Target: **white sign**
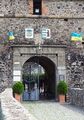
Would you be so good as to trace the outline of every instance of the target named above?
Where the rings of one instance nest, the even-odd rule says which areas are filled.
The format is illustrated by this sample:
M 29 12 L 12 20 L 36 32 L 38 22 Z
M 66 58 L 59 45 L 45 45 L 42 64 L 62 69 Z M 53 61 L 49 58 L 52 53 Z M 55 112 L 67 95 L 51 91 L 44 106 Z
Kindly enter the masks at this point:
M 42 39 L 49 39 L 51 37 L 50 30 L 50 29 L 43 28 L 42 31 Z
M 20 62 L 14 62 L 15 66 L 16 65 L 20 64 Z
M 34 36 L 34 32 L 33 28 L 26 28 L 25 31 L 25 38 L 33 38 Z
M 13 81 L 20 81 L 21 80 L 20 76 L 13 76 Z
M 13 73 L 13 75 L 21 75 L 21 71 L 17 70 L 14 70 Z

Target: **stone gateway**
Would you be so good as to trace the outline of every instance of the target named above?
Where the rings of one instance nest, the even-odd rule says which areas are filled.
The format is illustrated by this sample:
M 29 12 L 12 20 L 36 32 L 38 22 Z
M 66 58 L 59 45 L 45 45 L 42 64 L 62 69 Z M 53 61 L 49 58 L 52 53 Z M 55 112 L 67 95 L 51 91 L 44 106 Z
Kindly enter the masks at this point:
M 45 99 L 56 99 L 57 94 L 56 87 L 59 80 L 65 80 L 68 84 L 69 88 L 74 87 L 79 87 L 83 88 L 84 80 L 84 50 L 83 46 L 84 28 L 84 1 L 67 0 L 67 2 L 64 0 L 16 0 L 12 1 L 8 0 L 2 0 L 0 3 L 0 58 L 0 92 L 2 92 L 4 88 L 9 87 L 16 81 L 23 81 L 24 83 L 23 76 L 23 68 L 27 70 L 24 73 L 31 76 L 33 70 L 36 72 L 39 67 L 37 66 L 41 66 L 41 72 L 42 70 L 47 74 L 44 78 L 44 80 L 39 80 L 39 74 L 37 82 L 35 79 L 34 80 L 35 76 L 32 78 L 30 77 L 28 82 L 25 87 L 25 89 L 29 91 L 27 100 L 32 99 L 36 100 L 37 99 L 43 99 L 42 96 L 40 98 L 40 88 L 43 89 L 45 95 Z M 71 33 L 73 33 L 74 32 L 78 34 L 81 34 L 81 37 L 82 41 L 71 41 Z M 33 88 L 34 88 L 39 92 L 37 92 L 33 95 L 34 92 L 32 92 Z M 30 69 L 26 67 L 29 66 L 34 66 L 34 67 Z M 37 94 L 37 97 L 33 96 Z M 23 67 L 26 66 L 25 68 Z M 31 96 L 32 93 L 32 98 Z

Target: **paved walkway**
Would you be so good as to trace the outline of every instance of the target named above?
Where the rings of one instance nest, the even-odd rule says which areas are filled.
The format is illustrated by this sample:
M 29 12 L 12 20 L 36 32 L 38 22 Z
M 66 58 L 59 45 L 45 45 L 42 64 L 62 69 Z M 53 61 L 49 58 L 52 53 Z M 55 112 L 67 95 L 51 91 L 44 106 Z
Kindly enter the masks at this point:
M 25 108 L 27 108 L 31 114 L 33 114 L 37 119 L 38 120 L 84 120 L 84 111 L 80 109 L 66 104 L 64 105 L 58 104 L 60 103 L 52 102 L 44 102 L 38 101 L 40 102 L 26 102 L 22 103 Z

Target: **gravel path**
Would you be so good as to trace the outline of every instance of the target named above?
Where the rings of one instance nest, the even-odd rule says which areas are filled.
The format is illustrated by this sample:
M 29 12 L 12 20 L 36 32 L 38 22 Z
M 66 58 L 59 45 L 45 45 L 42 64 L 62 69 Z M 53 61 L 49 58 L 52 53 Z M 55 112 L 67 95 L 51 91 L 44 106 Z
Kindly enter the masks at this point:
M 58 103 L 54 102 L 44 102 L 38 101 L 40 102 L 26 102 L 22 103 L 24 107 L 28 109 L 30 113 L 31 113 L 39 120 L 84 120 L 84 111 L 75 107 L 65 104 L 66 105 L 62 105 Z

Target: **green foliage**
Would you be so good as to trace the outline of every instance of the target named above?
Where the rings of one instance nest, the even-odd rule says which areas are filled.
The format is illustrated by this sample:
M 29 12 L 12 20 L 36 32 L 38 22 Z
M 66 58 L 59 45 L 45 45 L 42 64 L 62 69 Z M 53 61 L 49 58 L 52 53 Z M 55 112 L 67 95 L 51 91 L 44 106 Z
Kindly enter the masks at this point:
M 22 82 L 17 82 L 13 85 L 12 90 L 13 88 L 13 93 L 22 94 L 24 90 L 24 86 Z
M 57 90 L 58 94 L 64 94 L 65 95 L 67 93 L 68 87 L 66 82 L 64 81 L 60 81 L 57 86 Z
M 28 74 L 26 74 L 26 73 L 22 75 L 22 79 L 25 80 L 30 81 L 28 80 L 34 81 L 38 81 L 38 76 L 39 78 L 39 80 L 45 79 L 45 74 L 38 74 L 40 73 L 36 74 L 30 74 L 32 75 Z

